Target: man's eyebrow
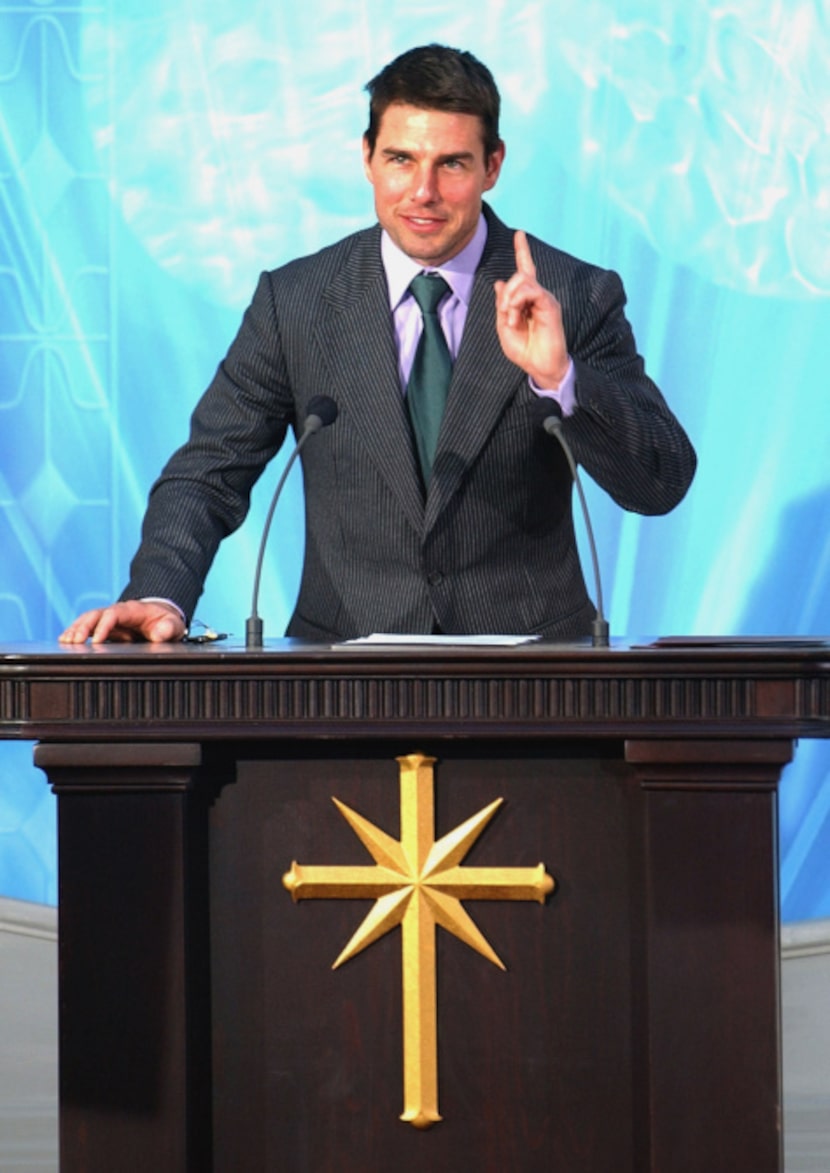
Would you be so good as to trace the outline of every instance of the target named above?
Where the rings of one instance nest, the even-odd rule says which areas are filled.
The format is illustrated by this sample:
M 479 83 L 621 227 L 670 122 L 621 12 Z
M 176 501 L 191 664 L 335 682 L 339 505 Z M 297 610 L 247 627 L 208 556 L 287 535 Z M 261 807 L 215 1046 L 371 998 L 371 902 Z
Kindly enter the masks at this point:
M 436 162 L 441 163 L 457 160 L 462 161 L 468 161 L 475 158 L 474 152 L 461 150 L 459 151 L 451 152 L 438 156 Z M 397 148 L 392 145 L 381 150 L 382 155 L 389 158 L 399 157 L 414 158 L 416 153 L 406 148 Z

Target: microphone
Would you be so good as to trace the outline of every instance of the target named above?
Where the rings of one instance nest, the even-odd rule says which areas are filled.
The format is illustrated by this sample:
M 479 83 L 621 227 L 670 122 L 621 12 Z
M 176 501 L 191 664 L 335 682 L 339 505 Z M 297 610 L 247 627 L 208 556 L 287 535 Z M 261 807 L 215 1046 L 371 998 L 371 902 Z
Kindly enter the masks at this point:
M 593 567 L 596 597 L 596 617 L 592 624 L 592 647 L 609 647 L 609 625 L 604 616 L 604 610 L 598 556 L 588 509 L 577 467 L 572 451 L 564 435 L 561 408 L 556 400 L 545 397 L 539 399 L 543 406 L 540 412 L 542 426 L 545 432 L 557 439 L 568 463 L 578 493 L 585 525 Z
M 263 648 L 263 623 L 258 613 L 258 601 L 262 568 L 267 540 L 275 510 L 289 472 L 308 438 L 336 420 L 338 413 L 338 407 L 334 400 L 327 396 L 315 396 L 309 402 L 303 430 L 295 447 L 284 468 L 271 501 L 264 527 L 256 565 L 253 589 L 251 615 L 246 621 L 246 648 Z

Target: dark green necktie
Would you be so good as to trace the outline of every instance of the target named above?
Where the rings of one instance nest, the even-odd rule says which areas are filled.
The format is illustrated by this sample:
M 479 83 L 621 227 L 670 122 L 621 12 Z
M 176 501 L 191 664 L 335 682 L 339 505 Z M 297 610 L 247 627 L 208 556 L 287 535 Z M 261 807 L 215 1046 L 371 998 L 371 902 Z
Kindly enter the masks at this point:
M 407 387 L 406 396 L 425 484 L 429 484 L 432 466 L 452 372 L 452 361 L 437 311 L 439 303 L 451 288 L 440 275 L 422 273 L 414 278 L 409 287 L 423 314 L 423 331 L 419 341 Z

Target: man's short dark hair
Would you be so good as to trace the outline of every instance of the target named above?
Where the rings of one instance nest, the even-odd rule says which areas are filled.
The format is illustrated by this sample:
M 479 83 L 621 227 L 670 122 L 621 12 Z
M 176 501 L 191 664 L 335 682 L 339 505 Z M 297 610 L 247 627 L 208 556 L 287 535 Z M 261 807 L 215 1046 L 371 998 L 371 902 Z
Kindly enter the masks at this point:
M 370 155 L 373 154 L 382 117 L 389 106 L 398 103 L 420 108 L 475 115 L 481 118 L 485 159 L 500 147 L 499 127 L 500 95 L 490 70 L 469 52 L 437 44 L 409 49 L 384 67 L 365 87 L 370 96 L 369 124 L 365 135 Z

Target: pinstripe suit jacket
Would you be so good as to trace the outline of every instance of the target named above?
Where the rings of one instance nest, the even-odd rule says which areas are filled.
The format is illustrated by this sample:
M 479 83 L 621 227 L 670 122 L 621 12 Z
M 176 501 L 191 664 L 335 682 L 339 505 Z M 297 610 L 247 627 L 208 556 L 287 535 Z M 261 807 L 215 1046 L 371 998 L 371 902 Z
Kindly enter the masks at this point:
M 308 442 L 303 454 L 306 514 L 306 551 L 300 591 L 287 634 L 324 641 L 377 631 L 428 632 L 437 624 L 448 633 L 520 632 L 565 639 L 586 634 L 594 614 L 578 561 L 571 514 L 571 477 L 558 444 L 539 427 L 538 405 L 523 372 L 504 357 L 495 330 L 493 282 L 515 272 L 513 233 L 486 207 L 489 230 L 453 375 L 429 488 L 424 494 L 398 377 L 397 356 L 377 226 L 262 276 L 234 343 L 194 413 L 189 441 L 172 457 L 151 492 L 142 539 L 123 598 L 172 597 L 191 615 L 219 542 L 245 518 L 251 486 L 316 394 L 329 394 L 339 403 L 338 421 Z M 644 513 L 665 513 L 683 497 L 695 469 L 695 452 L 636 354 L 620 279 L 530 238 L 540 282 L 558 297 L 576 373 L 577 410 L 563 425 L 578 462 L 621 506 Z

